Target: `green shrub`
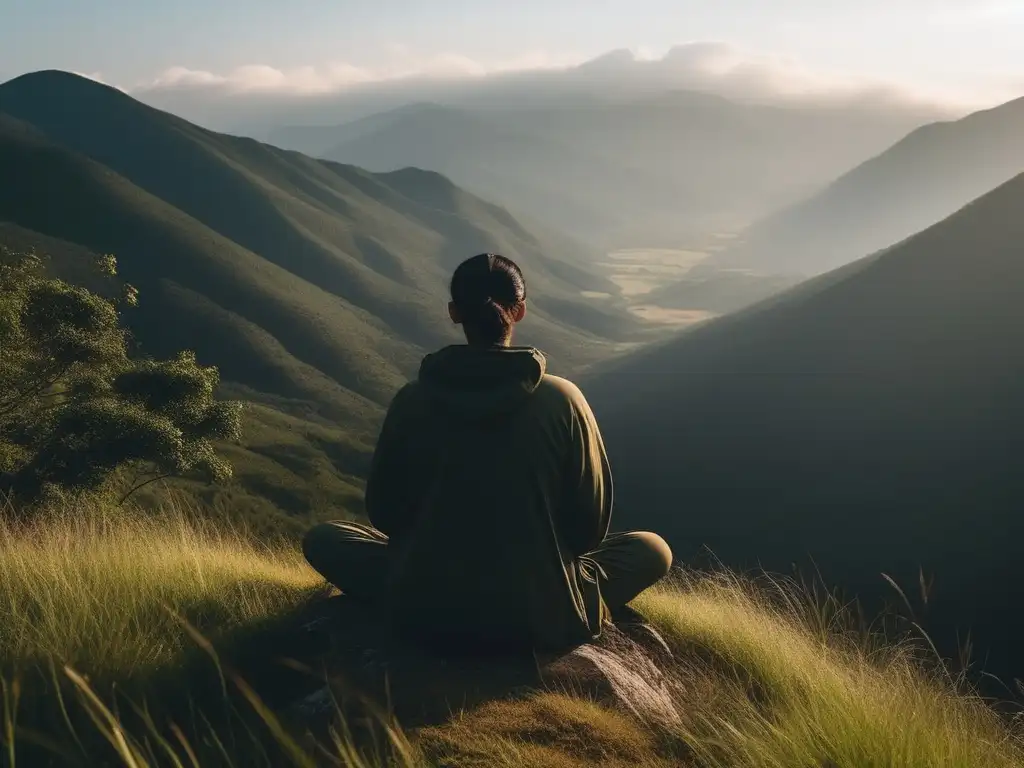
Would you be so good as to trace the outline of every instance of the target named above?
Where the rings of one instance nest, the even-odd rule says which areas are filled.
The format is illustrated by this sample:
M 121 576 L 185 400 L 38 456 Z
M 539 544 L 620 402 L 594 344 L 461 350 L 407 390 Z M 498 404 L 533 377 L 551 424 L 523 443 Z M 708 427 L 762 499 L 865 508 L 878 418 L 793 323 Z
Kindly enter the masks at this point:
M 215 399 L 219 378 L 216 368 L 199 366 L 190 351 L 164 362 L 130 356 L 128 335 L 121 324 L 120 307 L 136 303 L 136 292 L 128 285 L 116 300 L 47 275 L 39 258 L 2 251 L 0 259 L 0 490 L 16 498 L 22 511 L 42 498 L 96 491 L 109 487 L 112 477 L 127 478 L 124 496 L 157 478 L 188 475 L 219 481 L 231 476 L 231 467 L 217 452 L 214 441 L 238 436 L 241 405 Z M 97 266 L 108 278 L 117 273 L 114 257 L 105 255 Z

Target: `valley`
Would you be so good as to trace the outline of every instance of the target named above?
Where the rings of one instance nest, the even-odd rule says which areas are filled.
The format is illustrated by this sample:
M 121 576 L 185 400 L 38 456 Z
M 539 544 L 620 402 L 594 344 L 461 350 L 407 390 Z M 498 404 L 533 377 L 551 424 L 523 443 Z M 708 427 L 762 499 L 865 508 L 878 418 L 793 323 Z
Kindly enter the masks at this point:
M 743 308 L 787 289 L 799 282 L 799 277 L 783 275 L 762 275 L 751 271 L 718 266 L 719 254 L 735 236 L 719 235 L 710 236 L 702 250 L 659 248 L 624 248 L 613 251 L 594 263 L 594 269 L 611 281 L 619 290 L 615 293 L 586 291 L 580 292 L 585 298 L 619 304 L 634 316 L 648 324 L 646 335 L 654 336 L 679 330 Z
M 605 260 L 595 263 L 621 290 L 623 296 L 633 298 L 644 295 L 682 278 L 697 265 L 707 260 L 710 254 L 697 251 L 647 248 L 631 248 L 614 251 L 608 254 Z
M 701 309 L 669 308 L 647 302 L 649 295 L 658 289 L 668 286 L 681 279 L 697 265 L 708 259 L 708 254 L 696 251 L 650 248 L 628 248 L 609 253 L 604 260 L 596 262 L 596 267 L 619 288 L 619 296 L 632 314 L 653 326 L 651 333 L 669 332 L 712 318 L 714 314 Z

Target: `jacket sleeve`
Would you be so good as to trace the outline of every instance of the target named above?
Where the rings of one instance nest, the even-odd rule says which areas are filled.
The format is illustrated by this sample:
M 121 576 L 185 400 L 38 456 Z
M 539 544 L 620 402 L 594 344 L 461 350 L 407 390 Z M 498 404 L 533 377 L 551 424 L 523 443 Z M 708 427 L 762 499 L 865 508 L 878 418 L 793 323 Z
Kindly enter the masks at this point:
M 366 512 L 371 524 L 377 529 L 390 537 L 404 534 L 412 525 L 414 512 L 408 491 L 413 484 L 409 475 L 409 435 L 410 419 L 408 405 L 410 390 L 408 385 L 397 393 L 388 409 L 373 456 L 366 486 L 365 497 Z
M 563 534 L 573 554 L 578 556 L 594 550 L 604 539 L 609 531 L 613 502 L 613 484 L 610 466 L 605 447 L 596 419 L 584 396 L 576 389 L 571 405 L 571 424 L 569 484 L 569 499 L 564 511 Z

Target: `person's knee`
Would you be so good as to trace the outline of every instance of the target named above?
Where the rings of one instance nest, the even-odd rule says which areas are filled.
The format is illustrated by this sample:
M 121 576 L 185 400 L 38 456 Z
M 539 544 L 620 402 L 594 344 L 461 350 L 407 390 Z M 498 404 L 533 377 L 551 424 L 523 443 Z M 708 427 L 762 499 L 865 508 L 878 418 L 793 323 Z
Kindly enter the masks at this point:
M 662 580 L 669 572 L 673 563 L 673 554 L 668 544 L 660 535 L 646 531 L 637 533 L 638 537 L 643 541 L 645 553 L 645 570 L 649 573 L 652 583 Z
M 330 523 L 321 523 L 308 530 L 302 540 L 302 551 L 308 563 L 315 569 L 322 572 L 322 566 L 328 554 L 334 547 L 332 546 L 337 538 L 335 526 Z
M 660 535 L 644 531 L 629 531 L 612 535 L 606 539 L 604 549 L 595 554 L 594 559 L 601 565 L 605 575 L 605 581 L 602 585 L 602 594 L 612 612 L 634 599 L 640 594 L 660 581 L 669 573 L 673 559 L 671 549 Z

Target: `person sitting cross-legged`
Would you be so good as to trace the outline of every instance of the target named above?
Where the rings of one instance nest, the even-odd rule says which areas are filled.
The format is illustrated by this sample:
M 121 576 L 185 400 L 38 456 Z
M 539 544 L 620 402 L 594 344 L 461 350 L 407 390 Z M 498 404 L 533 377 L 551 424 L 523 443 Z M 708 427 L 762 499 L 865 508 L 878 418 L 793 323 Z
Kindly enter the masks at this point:
M 609 533 L 613 498 L 612 474 L 596 419 L 580 390 L 568 380 L 547 374 L 545 356 L 535 348 L 511 346 L 512 329 L 526 314 L 525 282 L 518 266 L 501 255 L 480 254 L 459 265 L 451 281 L 450 318 L 462 326 L 468 344 L 447 347 L 423 359 L 417 379 L 399 390 L 388 410 L 372 462 L 365 493 L 366 511 L 373 528 L 349 522 L 329 522 L 311 528 L 302 545 L 308 562 L 342 592 L 381 611 L 392 625 L 425 641 L 461 648 L 562 649 L 597 639 L 603 625 L 636 596 L 666 576 L 673 562 L 670 548 L 660 536 L 647 532 Z

